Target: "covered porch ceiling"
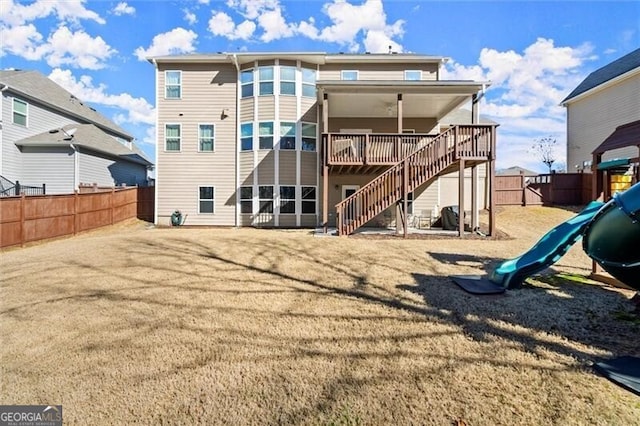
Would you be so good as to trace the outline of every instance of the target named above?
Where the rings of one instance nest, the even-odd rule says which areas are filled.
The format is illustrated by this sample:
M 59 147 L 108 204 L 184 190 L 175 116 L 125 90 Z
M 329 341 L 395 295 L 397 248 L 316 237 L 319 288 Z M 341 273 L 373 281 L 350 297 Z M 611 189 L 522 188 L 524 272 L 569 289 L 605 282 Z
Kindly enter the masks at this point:
M 464 81 L 337 81 L 317 81 L 318 95 L 318 100 L 321 104 L 327 94 L 329 117 L 397 117 L 398 109 L 398 95 L 402 94 L 402 117 L 434 117 L 438 120 L 470 100 L 473 95 L 479 93 L 487 87 L 488 83 Z

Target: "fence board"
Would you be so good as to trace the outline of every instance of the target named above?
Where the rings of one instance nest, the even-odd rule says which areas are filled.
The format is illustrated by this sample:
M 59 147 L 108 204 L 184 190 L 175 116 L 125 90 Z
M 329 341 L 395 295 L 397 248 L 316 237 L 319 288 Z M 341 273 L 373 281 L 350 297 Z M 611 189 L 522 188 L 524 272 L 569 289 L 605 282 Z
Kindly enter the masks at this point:
M 583 205 L 589 202 L 591 198 L 591 189 L 592 175 L 588 173 L 555 173 L 526 178 L 522 176 L 496 176 L 495 183 L 495 195 L 496 205 Z

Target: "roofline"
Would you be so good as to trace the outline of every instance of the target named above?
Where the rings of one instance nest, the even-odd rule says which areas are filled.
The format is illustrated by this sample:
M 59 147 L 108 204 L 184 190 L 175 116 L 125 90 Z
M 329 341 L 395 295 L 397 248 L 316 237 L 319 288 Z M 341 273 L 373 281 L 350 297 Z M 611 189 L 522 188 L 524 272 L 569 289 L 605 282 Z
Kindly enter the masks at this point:
M 567 104 L 577 101 L 592 94 L 618 83 L 621 81 L 632 77 L 636 74 L 640 74 L 640 66 L 639 66 L 615 77 L 602 83 L 583 92 L 570 98 L 566 98 L 561 102 L 561 106 L 567 106 Z
M 132 151 L 131 155 L 137 155 L 140 159 L 140 161 L 133 160 L 124 154 L 118 154 L 105 150 L 86 145 L 82 143 L 74 142 L 72 139 L 67 142 L 58 141 L 52 142 L 44 141 L 40 142 L 38 141 L 30 142 L 26 144 L 22 143 L 19 140 L 13 143 L 18 146 L 29 147 L 71 147 L 69 148 L 78 147 L 90 151 L 107 155 L 111 157 L 146 166 L 153 166 L 155 165 L 138 154 Z

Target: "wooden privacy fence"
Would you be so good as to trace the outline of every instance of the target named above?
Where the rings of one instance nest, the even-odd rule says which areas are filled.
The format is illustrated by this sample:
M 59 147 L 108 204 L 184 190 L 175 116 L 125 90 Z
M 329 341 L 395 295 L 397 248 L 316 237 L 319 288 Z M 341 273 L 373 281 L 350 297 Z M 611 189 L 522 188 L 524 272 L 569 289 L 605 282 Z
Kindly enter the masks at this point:
M 592 175 L 588 173 L 552 173 L 528 177 L 523 175 L 513 176 L 495 176 L 495 195 L 496 205 L 583 205 L 591 201 L 591 193 Z
M 0 248 L 12 246 L 45 239 L 77 234 L 81 232 L 117 223 L 130 218 L 138 217 L 144 220 L 153 220 L 153 187 L 145 188 L 132 187 L 93 193 L 80 193 L 56 195 L 8 197 L 0 199 Z

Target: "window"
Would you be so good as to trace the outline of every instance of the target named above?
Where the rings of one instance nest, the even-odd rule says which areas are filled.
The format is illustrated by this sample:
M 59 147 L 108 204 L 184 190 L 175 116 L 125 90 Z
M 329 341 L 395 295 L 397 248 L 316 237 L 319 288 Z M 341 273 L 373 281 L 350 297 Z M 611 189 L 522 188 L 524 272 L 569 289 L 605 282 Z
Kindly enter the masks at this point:
M 13 123 L 27 127 L 28 108 L 28 104 L 21 100 L 14 98 L 13 101 Z
M 344 80 L 358 80 L 358 71 L 356 70 L 343 70 L 341 73 L 341 79 Z
M 273 122 L 263 122 L 259 124 L 259 149 L 273 149 Z
M 199 150 L 202 152 L 210 152 L 214 151 L 215 128 L 213 124 L 199 124 Z
M 274 95 L 273 84 L 273 76 L 274 71 L 272 66 L 267 67 L 261 67 L 257 70 L 259 70 L 259 95 Z
M 316 214 L 316 188 L 311 186 L 302 186 L 302 214 Z
M 248 69 L 250 70 L 245 70 L 241 72 L 241 97 L 244 98 L 248 97 L 252 97 L 254 93 L 254 87 L 253 83 L 254 79 L 254 74 L 253 69 Z
M 296 129 L 296 122 L 280 122 L 280 137 L 279 150 L 295 150 L 296 145 L 295 141 Z
M 302 68 L 302 97 L 316 97 L 316 70 Z
M 245 123 L 241 125 L 241 151 L 251 151 L 253 148 L 253 123 Z
M 250 186 L 246 187 L 240 187 L 240 201 L 241 213 L 246 214 L 251 214 L 253 211 L 253 187 Z
M 422 79 L 422 71 L 418 70 L 406 70 L 404 73 L 404 79 L 407 80 L 416 80 L 418 81 Z
M 295 89 L 296 71 L 296 67 L 286 66 L 282 66 L 280 69 L 280 94 L 285 95 L 295 95 L 296 93 Z
M 181 124 L 166 124 L 165 129 L 165 151 L 180 151 L 181 147 Z
M 215 197 L 214 198 L 215 191 L 214 187 L 210 186 L 200 186 L 199 189 L 199 213 L 207 213 L 211 214 L 215 212 L 214 211 Z
M 181 99 L 181 71 L 165 71 L 165 99 Z
M 280 186 L 280 214 L 295 214 L 295 186 Z
M 414 196 L 413 192 L 411 192 L 407 194 L 407 214 L 413 214 L 413 196 Z M 404 203 L 404 199 L 400 200 L 400 203 Z
M 259 213 L 273 213 L 273 194 L 274 196 L 273 186 L 259 186 Z
M 308 123 L 302 123 L 302 151 L 316 151 L 316 136 L 317 138 L 316 124 Z

